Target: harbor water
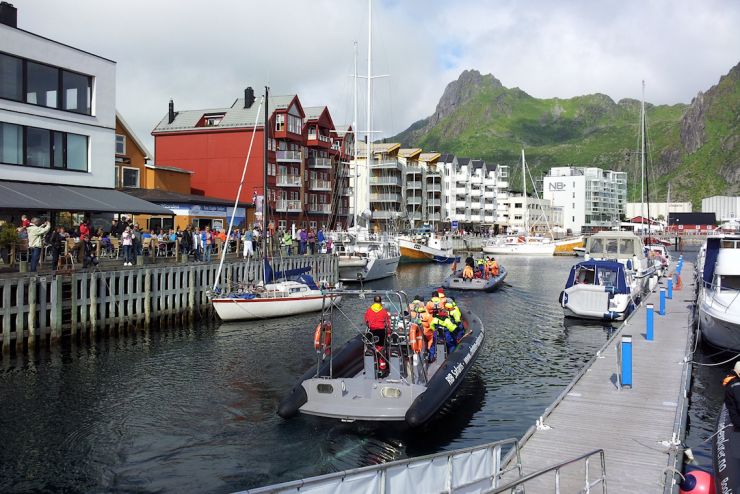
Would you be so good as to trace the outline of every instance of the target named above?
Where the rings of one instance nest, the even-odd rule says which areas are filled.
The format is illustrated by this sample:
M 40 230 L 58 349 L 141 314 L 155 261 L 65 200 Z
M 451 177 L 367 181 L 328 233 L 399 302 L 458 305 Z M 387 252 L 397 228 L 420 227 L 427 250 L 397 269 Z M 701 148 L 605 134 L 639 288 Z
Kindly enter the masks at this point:
M 339 422 L 302 415 L 287 422 L 276 415 L 277 404 L 304 371 L 317 362 L 312 343 L 317 314 L 254 322 L 211 324 L 101 339 L 93 343 L 64 342 L 63 347 L 29 357 L 3 358 L 0 374 L 0 492 L 228 492 L 335 471 L 521 436 L 606 340 L 613 328 L 607 325 L 564 321 L 557 299 L 574 258 L 500 258 L 508 270 L 507 286 L 495 293 L 455 293 L 457 301 L 479 314 L 487 329 L 487 339 L 475 365 L 456 396 L 429 426 L 411 431 L 398 427 Z M 695 445 L 713 433 L 722 368 L 695 370 L 688 442 L 701 464 L 710 465 L 711 444 Z M 427 297 L 450 270 L 446 265 L 402 265 L 396 278 L 369 283 L 367 287 L 403 289 L 411 297 L 417 294 Z M 347 322 L 335 325 L 335 343 L 355 335 L 355 328 L 370 300 L 350 300 L 343 303 L 334 317 Z

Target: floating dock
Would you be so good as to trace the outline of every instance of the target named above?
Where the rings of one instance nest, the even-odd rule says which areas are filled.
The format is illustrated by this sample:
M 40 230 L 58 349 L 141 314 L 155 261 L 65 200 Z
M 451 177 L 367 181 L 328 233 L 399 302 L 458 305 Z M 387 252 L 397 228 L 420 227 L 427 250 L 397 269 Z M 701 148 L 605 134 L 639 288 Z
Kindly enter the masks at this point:
M 694 298 L 693 265 L 686 263 L 683 267 L 685 281 L 681 289 L 674 289 L 672 299 L 666 299 L 665 316 L 659 313 L 661 283 L 633 313 L 587 366 L 583 369 L 520 441 L 521 459 L 525 475 L 599 449 L 605 450 L 606 482 L 611 492 L 661 493 L 677 492 L 675 468 L 680 470 L 683 451 L 680 444 L 685 432 L 694 337 L 692 319 Z M 618 347 L 624 335 L 632 339 L 632 386 L 621 387 L 619 379 Z M 580 463 L 559 471 L 561 492 L 576 492 L 584 487 L 584 464 Z M 527 493 L 554 492 L 555 471 L 526 483 Z M 654 340 L 647 341 L 646 304 L 654 304 Z M 593 461 L 589 478 L 600 476 L 600 465 Z

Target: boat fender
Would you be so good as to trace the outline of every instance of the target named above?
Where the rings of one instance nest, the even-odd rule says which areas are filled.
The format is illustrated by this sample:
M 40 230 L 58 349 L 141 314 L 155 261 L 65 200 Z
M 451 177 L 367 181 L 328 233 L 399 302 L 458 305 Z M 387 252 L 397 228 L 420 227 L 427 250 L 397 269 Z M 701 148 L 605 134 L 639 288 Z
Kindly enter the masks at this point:
M 559 296 L 558 301 L 562 307 L 565 307 L 565 304 L 567 304 L 567 295 L 565 291 L 561 291 L 560 295 Z
M 632 270 L 633 266 L 632 261 L 631 259 L 628 259 L 626 263 L 626 266 L 628 270 Z
M 327 348 L 331 346 L 332 332 L 332 326 L 330 322 L 326 321 L 318 324 L 315 330 L 314 339 L 314 347 L 317 351 L 321 349 L 323 343 L 324 348 Z
M 705 471 L 696 469 L 689 472 L 684 476 L 684 480 L 680 484 L 680 494 L 714 494 L 715 492 L 713 475 Z

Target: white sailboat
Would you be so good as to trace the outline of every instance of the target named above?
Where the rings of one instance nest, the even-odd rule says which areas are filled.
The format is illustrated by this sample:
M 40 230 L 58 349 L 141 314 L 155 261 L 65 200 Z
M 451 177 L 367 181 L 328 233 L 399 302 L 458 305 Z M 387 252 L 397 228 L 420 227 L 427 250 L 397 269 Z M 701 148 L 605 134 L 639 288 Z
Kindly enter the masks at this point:
M 322 310 L 326 304 L 338 304 L 341 300 L 341 295 L 335 294 L 325 297 L 323 289 L 319 288 L 307 272 L 310 268 L 296 269 L 291 272 L 275 273 L 270 266 L 267 256 L 266 235 L 261 235 L 263 256 L 262 265 L 263 281 L 252 287 L 242 282 L 227 293 L 220 293 L 218 289 L 219 280 L 223 265 L 226 249 L 223 250 L 214 286 L 209 295 L 214 308 L 220 319 L 227 321 L 261 319 L 278 317 Z M 265 130 L 263 176 L 264 197 L 262 218 L 263 232 L 267 232 L 268 204 L 266 198 L 269 197 L 267 179 L 269 116 L 268 105 L 269 91 L 266 86 L 264 101 L 265 108 L 264 125 Z M 260 111 L 258 107 L 252 138 L 228 229 L 227 238 L 230 238 L 236 211 L 249 160 Z
M 369 223 L 369 218 L 358 216 L 357 211 L 357 190 L 354 191 L 353 224 L 351 231 L 332 235 L 339 258 L 339 280 L 344 281 L 370 281 L 395 275 L 400 258 L 398 241 L 394 236 L 387 234 L 379 235 L 371 233 L 368 227 L 360 227 L 357 221 L 361 218 Z M 372 33 L 372 0 L 369 0 L 368 51 L 367 86 L 367 128 L 366 165 L 369 171 L 373 157 L 372 146 Z M 354 132 L 357 137 L 357 44 L 355 44 L 354 79 Z M 358 173 L 358 150 L 357 139 L 355 139 L 354 154 L 354 184 L 357 189 Z

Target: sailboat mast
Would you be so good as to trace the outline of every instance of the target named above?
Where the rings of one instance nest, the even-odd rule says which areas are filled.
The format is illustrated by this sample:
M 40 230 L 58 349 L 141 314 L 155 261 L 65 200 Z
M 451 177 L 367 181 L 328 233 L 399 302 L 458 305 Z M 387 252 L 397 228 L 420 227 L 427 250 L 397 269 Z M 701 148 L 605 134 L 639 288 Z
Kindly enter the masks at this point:
M 267 257 L 266 242 L 268 227 L 267 217 L 269 201 L 268 180 L 268 165 L 269 133 L 270 126 L 269 121 L 269 88 L 265 85 L 265 99 L 264 122 L 264 137 L 263 170 L 263 190 L 264 192 L 262 210 L 262 239 L 261 246 L 263 255 L 263 259 Z M 267 285 L 265 261 L 263 262 L 263 283 Z M 275 241 L 271 237 L 271 241 Z
M 358 76 L 357 69 L 358 47 L 357 40 L 354 43 L 354 66 L 353 89 L 353 139 L 354 143 L 353 150 L 353 156 L 354 164 L 353 171 L 354 175 L 353 180 L 353 184 L 354 188 L 353 193 L 353 227 L 357 232 L 357 204 L 359 172 L 358 155 L 358 126 L 358 101 L 357 80 Z
M 528 237 L 529 235 L 528 206 L 527 205 L 526 182 L 526 173 L 525 156 L 523 148 L 521 152 L 522 156 L 522 174 L 523 196 L 523 214 L 525 230 L 525 236 Z
M 368 203 L 370 198 L 369 188 L 371 168 L 370 165 L 372 157 L 371 147 L 372 141 L 371 133 L 372 125 L 372 45 L 372 0 L 368 0 L 369 7 L 368 24 L 368 49 L 367 72 L 367 112 L 366 119 L 367 123 L 366 138 L 366 161 L 368 181 L 367 191 Z
M 640 120 L 640 151 L 641 173 L 641 206 L 642 228 L 644 233 L 645 203 L 645 137 L 644 133 L 645 113 L 644 97 L 645 83 L 643 79 L 642 84 L 642 94 Z

